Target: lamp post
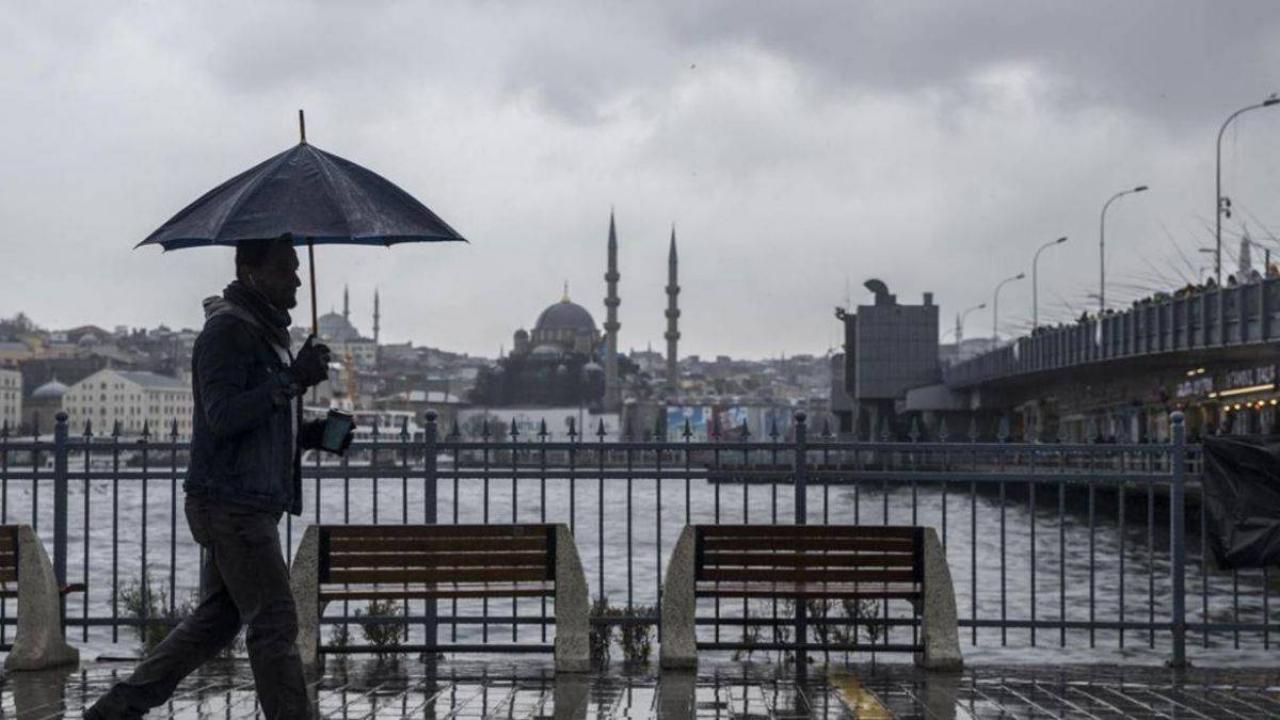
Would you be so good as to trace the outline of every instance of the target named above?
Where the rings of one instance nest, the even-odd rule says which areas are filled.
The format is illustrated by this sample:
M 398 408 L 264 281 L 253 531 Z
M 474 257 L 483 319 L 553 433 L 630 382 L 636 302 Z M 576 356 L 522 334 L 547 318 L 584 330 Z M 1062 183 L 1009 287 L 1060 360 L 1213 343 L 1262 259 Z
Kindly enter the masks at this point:
M 1067 237 L 1063 236 L 1053 241 L 1046 243 L 1039 248 L 1033 257 L 1033 330 L 1038 329 L 1038 260 L 1040 255 L 1044 250 L 1067 241 Z
M 965 317 L 971 312 L 987 308 L 986 302 L 981 304 L 971 307 L 956 315 L 956 324 L 955 333 L 957 348 L 963 339 L 963 325 Z
M 1099 317 L 1105 310 L 1105 220 L 1107 211 L 1111 204 L 1121 197 L 1130 194 L 1143 192 L 1148 189 L 1148 185 L 1140 185 L 1131 189 L 1118 192 L 1111 197 L 1103 206 L 1100 216 L 1100 230 L 1099 234 L 1100 256 L 1099 266 L 1100 274 L 1099 301 Z
M 1003 280 L 996 285 L 993 294 L 993 323 L 992 348 L 994 349 L 998 344 L 998 301 L 1000 290 L 1008 283 L 1025 278 L 1025 273 L 1020 273 Z
M 1215 180 L 1215 270 L 1216 282 L 1220 287 L 1222 283 L 1221 268 L 1222 238 L 1221 240 L 1221 220 L 1224 213 L 1230 218 L 1230 199 L 1223 196 L 1221 186 L 1221 148 L 1223 136 L 1228 125 L 1238 116 L 1248 111 L 1273 106 L 1280 103 L 1280 96 L 1274 93 L 1260 103 L 1250 105 L 1236 111 L 1226 118 L 1221 127 L 1217 136 L 1216 149 Z

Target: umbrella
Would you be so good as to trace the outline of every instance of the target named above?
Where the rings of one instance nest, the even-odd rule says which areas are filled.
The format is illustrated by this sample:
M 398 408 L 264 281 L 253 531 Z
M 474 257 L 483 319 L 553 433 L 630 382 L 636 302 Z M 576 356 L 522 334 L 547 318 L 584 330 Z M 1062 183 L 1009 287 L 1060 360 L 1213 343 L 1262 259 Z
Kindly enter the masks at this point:
M 406 242 L 467 241 L 440 217 L 395 184 L 361 166 L 306 143 L 305 118 L 299 110 L 300 140 L 299 144 L 231 178 L 198 198 L 137 245 L 159 244 L 165 250 L 214 245 L 234 245 L 240 242 L 291 235 L 296 246 L 308 246 L 313 334 L 317 332 L 314 244 L 389 245 Z

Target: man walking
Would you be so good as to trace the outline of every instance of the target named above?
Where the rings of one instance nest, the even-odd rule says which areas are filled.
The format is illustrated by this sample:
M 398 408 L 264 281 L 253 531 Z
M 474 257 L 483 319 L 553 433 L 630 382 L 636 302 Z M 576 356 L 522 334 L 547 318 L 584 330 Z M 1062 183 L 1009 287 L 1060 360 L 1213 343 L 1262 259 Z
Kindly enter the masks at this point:
M 310 337 L 294 357 L 290 351 L 288 310 L 296 306 L 299 261 L 288 236 L 279 239 L 241 242 L 236 247 L 236 278 L 219 297 L 205 299 L 206 321 L 193 352 L 194 415 L 191 458 L 185 484 L 185 512 L 193 537 L 207 552 L 201 578 L 203 595 L 197 608 L 123 680 L 86 711 L 86 718 L 136 718 L 167 701 L 180 681 L 232 641 L 243 625 L 248 625 L 246 643 L 259 700 L 266 719 L 308 718 L 311 712 L 302 666 L 295 644 L 298 623 L 277 527 L 283 511 L 301 514 L 300 451 L 320 447 L 325 421 L 301 422 L 301 394 L 327 379 L 330 350 Z M 339 452 L 344 451 L 352 436 L 349 431 Z

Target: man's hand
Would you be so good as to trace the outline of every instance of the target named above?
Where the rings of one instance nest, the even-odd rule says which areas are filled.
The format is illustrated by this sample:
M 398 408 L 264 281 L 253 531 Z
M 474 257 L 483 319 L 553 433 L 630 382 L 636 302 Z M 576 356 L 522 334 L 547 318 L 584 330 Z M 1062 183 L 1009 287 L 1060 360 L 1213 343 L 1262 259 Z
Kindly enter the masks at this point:
M 331 356 L 331 352 L 328 346 L 321 343 L 315 343 L 315 335 L 311 335 L 306 341 L 297 354 L 288 370 L 294 381 L 304 389 L 317 385 L 328 379 L 328 366 Z

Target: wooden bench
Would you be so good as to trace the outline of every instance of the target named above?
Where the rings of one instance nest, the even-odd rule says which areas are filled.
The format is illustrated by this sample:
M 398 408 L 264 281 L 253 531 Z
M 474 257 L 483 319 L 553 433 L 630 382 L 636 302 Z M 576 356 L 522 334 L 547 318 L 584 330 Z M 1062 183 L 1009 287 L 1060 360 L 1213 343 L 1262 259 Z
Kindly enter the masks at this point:
M 306 529 L 291 569 L 291 582 L 299 619 L 298 648 L 310 672 L 322 667 L 321 654 L 330 650 L 320 644 L 320 621 L 327 603 L 345 601 L 543 597 L 554 599 L 555 645 L 468 646 L 444 644 L 406 648 L 418 652 L 513 651 L 553 651 L 557 671 L 582 672 L 589 671 L 589 601 L 585 577 L 572 535 L 564 524 L 530 524 L 526 525 L 312 525 Z
M 79 651 L 65 642 L 63 627 L 62 599 L 67 593 L 85 591 L 84 584 L 58 585 L 50 559 L 34 530 L 28 525 L 0 525 L 0 598 L 16 598 L 18 606 L 16 636 L 3 665 L 6 671 L 32 671 L 78 663 Z
M 684 528 L 669 563 L 661 608 L 662 638 L 660 657 L 663 668 L 695 668 L 697 649 L 778 649 L 783 646 L 798 651 L 901 651 L 914 653 L 916 663 L 928 669 L 958 669 L 961 665 L 954 593 L 945 555 L 933 528 L 892 526 L 698 525 Z M 809 642 L 804 613 L 806 602 L 814 600 L 907 600 L 920 627 L 917 642 L 901 644 L 878 643 L 842 644 Z M 698 598 L 794 600 L 797 608 L 797 635 L 791 642 L 698 642 L 696 636 L 696 607 Z

